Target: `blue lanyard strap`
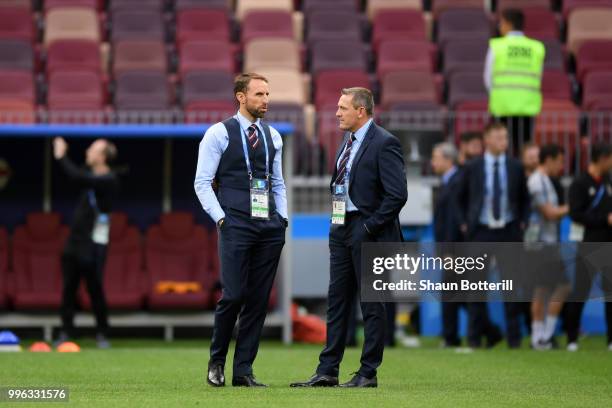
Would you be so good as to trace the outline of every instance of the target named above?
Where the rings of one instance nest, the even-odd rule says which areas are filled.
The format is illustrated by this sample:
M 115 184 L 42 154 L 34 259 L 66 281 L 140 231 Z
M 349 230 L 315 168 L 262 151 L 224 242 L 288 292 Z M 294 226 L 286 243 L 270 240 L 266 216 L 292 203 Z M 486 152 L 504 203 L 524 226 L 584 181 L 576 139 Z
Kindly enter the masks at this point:
M 597 207 L 601 201 L 604 195 L 605 191 L 605 184 L 602 180 L 602 183 L 599 188 L 594 199 L 590 205 L 587 211 L 590 211 Z
M 93 189 L 89 189 L 88 192 L 88 199 L 91 206 L 94 210 L 98 211 L 97 201 L 96 199 L 95 192 Z
M 243 150 L 248 173 L 250 179 L 252 179 L 253 171 L 248 154 L 248 150 L 247 143 L 246 139 L 248 135 L 248 130 L 244 129 L 238 117 L 234 115 L 234 117 L 238 122 L 242 131 L 241 133 L 242 139 Z M 265 172 L 266 179 L 269 179 L 270 174 L 269 171 L 269 153 L 266 135 L 264 131 L 263 137 L 265 150 L 266 161 Z M 255 124 L 258 132 L 260 127 L 256 124 Z

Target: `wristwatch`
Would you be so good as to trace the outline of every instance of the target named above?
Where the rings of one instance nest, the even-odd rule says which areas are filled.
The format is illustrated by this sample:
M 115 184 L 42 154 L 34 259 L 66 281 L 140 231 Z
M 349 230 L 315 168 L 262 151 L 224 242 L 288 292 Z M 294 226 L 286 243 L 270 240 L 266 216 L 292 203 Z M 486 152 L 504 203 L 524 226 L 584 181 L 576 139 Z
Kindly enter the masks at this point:
M 223 225 L 225 218 L 221 218 L 217 223 L 217 227 L 221 227 Z

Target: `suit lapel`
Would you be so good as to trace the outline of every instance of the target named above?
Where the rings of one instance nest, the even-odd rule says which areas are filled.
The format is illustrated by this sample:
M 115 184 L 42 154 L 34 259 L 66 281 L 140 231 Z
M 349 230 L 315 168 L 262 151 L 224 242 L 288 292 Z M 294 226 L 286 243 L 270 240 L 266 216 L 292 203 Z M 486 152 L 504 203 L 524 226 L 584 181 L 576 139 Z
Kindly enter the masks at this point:
M 337 150 L 333 164 L 333 167 L 332 178 L 330 182 L 330 187 L 331 185 L 335 181 L 337 174 L 337 165 L 339 157 L 344 148 L 345 145 L 348 139 L 350 133 L 349 132 L 345 132 L 342 143 L 340 145 Z
M 376 131 L 376 123 L 372 122 L 356 154 L 351 165 L 351 169 L 349 181 L 349 184 L 352 184 L 353 182 L 355 171 L 351 170 L 356 168 L 357 168 L 359 161 L 363 155 L 368 146 Z

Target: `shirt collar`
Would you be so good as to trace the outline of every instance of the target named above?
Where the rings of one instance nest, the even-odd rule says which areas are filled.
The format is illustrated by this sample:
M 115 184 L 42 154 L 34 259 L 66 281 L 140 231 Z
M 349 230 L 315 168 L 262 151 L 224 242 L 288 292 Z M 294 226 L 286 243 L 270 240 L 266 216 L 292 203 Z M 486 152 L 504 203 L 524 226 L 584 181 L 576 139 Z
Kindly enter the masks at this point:
M 507 36 L 524 36 L 524 35 L 523 31 L 517 30 L 513 30 L 509 32 L 508 31 Z
M 450 169 L 445 172 L 442 176 L 442 182 L 443 184 L 447 184 L 451 177 L 457 172 L 457 168 L 456 166 L 452 166 Z
M 365 136 L 369 128 L 373 121 L 372 119 L 369 119 L 364 125 L 355 132 L 355 137 L 358 142 L 361 142 Z
M 236 117 L 242 129 L 247 130 L 253 123 L 239 112 L 238 110 Z M 260 127 L 260 120 L 258 117 L 254 123 L 259 127 Z
M 505 165 L 506 157 L 505 153 L 498 156 L 491 155 L 493 154 L 489 153 L 491 152 L 485 151 L 484 157 L 485 161 L 488 165 L 493 165 L 493 164 L 497 159 L 499 162 L 501 166 Z

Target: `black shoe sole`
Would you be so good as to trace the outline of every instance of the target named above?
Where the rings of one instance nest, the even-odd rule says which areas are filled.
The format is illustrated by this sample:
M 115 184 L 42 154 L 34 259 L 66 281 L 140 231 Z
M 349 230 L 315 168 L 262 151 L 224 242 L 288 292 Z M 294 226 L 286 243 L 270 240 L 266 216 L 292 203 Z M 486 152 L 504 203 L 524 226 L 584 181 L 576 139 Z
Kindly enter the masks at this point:
M 220 384 L 216 384 L 211 381 L 211 380 L 207 378 L 207 383 L 212 386 L 215 387 L 224 387 L 225 385 L 225 383 Z

